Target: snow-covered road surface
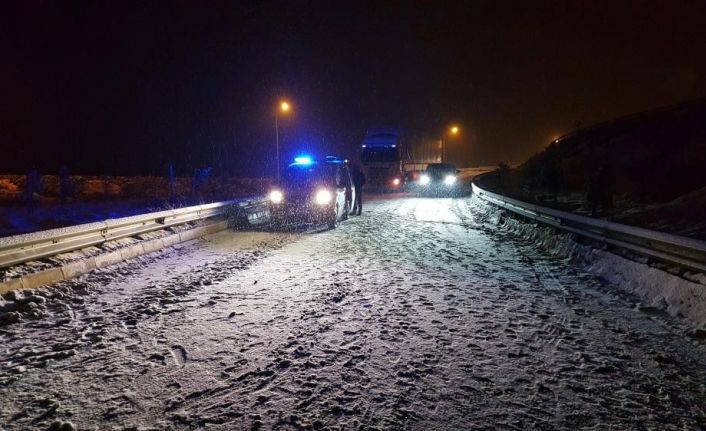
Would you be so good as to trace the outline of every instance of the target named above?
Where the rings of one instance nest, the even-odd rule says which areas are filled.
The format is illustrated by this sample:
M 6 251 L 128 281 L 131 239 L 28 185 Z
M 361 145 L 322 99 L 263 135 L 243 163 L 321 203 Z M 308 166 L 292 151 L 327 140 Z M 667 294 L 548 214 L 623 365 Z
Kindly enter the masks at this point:
M 368 202 L 363 216 L 352 218 L 334 230 L 314 234 L 223 232 L 203 240 L 44 290 L 49 300 L 37 307 L 40 317 L 0 328 L 0 430 L 45 429 L 57 421 L 70 421 L 79 429 L 415 429 L 703 429 L 706 425 L 706 349 L 686 338 L 668 318 L 635 309 L 635 300 L 564 261 L 545 257 L 537 247 L 495 230 L 488 216 L 493 210 L 474 198 L 446 199 L 390 198 Z

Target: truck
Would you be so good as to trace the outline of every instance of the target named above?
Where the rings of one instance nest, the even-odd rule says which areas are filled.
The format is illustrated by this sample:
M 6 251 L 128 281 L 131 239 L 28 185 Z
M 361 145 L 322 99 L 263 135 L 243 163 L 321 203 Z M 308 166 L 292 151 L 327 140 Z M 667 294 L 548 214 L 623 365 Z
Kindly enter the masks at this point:
M 409 135 L 404 133 L 402 128 L 398 127 L 369 128 L 361 144 L 360 159 L 363 172 L 366 177 L 366 183 L 369 188 L 382 191 L 395 191 L 403 189 L 408 182 L 415 180 L 417 175 L 426 168 L 428 163 L 437 163 L 441 161 L 441 140 L 417 135 Z

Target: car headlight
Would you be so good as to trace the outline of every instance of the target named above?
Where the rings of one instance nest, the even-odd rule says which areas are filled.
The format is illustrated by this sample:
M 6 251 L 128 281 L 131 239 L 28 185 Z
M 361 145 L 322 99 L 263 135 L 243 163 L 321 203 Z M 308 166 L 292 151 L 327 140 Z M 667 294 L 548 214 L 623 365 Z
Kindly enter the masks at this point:
M 315 196 L 315 202 L 320 205 L 324 205 L 328 204 L 332 201 L 333 197 L 331 192 L 327 190 L 323 189 L 322 189 L 318 191 L 317 192 Z
M 399 185 L 401 181 L 400 178 L 394 178 L 392 181 L 393 185 L 397 186 L 398 185 Z
M 272 203 L 277 204 L 281 203 L 283 199 L 283 194 L 281 191 L 277 190 L 272 190 L 269 195 L 269 198 Z
M 447 185 L 451 185 L 455 183 L 456 179 L 456 177 L 452 175 L 447 175 L 444 180 L 444 183 Z
M 419 180 L 419 184 L 421 185 L 425 185 L 429 184 L 430 180 L 430 176 L 424 174 L 420 176 Z

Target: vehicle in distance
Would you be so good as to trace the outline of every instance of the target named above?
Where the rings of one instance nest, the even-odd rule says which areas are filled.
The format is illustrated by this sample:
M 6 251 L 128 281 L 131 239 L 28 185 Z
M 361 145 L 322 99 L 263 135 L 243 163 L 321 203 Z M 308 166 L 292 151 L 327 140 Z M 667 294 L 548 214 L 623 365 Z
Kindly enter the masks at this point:
M 411 181 L 416 181 L 420 173 L 428 163 L 437 163 L 441 161 L 441 146 L 439 140 L 421 134 L 405 133 L 401 127 L 369 128 L 361 144 L 360 159 L 363 171 L 366 177 L 366 188 L 382 191 L 398 191 L 404 188 Z
M 325 224 L 330 228 L 334 228 L 338 221 L 347 219 L 354 199 L 354 192 L 347 162 L 339 158 L 330 156 L 320 160 L 307 156 L 300 156 L 283 171 L 280 183 L 269 192 L 270 218 L 275 225 L 282 226 L 312 224 Z
M 443 195 L 450 196 L 458 194 L 459 190 L 458 171 L 454 165 L 445 163 L 434 163 L 429 165 L 419 177 L 418 182 L 419 189 L 421 194 L 426 196 L 431 195 Z
M 366 177 L 367 186 L 372 189 L 393 191 L 402 188 L 404 177 L 403 172 L 402 133 L 400 128 L 369 129 L 362 144 L 360 156 L 363 172 Z

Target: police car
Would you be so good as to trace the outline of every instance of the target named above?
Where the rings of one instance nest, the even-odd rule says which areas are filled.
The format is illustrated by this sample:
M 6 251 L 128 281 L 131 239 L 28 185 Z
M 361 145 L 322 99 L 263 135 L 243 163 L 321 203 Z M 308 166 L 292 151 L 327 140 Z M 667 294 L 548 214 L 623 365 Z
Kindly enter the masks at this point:
M 353 203 L 354 192 L 347 161 L 333 156 L 329 156 L 321 160 L 317 160 L 309 156 L 300 156 L 282 172 L 280 183 L 270 191 L 269 196 L 271 221 L 277 225 L 325 224 L 330 228 L 335 228 L 338 221 L 347 219 Z

